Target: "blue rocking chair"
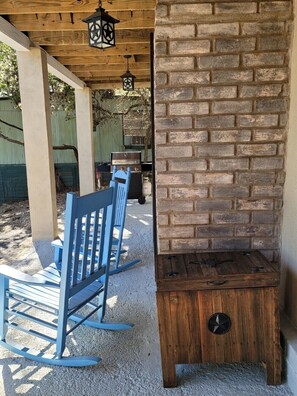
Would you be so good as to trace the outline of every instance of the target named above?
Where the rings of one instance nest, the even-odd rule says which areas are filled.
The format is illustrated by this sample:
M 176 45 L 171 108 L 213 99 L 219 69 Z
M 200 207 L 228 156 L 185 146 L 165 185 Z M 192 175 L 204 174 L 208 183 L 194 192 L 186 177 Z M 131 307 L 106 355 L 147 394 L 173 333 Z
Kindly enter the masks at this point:
M 136 259 L 129 262 L 120 263 L 121 255 L 127 252 L 122 249 L 122 245 L 123 235 L 125 223 L 127 202 L 129 189 L 130 185 L 131 175 L 131 171 L 129 167 L 126 171 L 119 169 L 118 171 L 116 167 L 113 167 L 112 181 L 118 181 L 118 186 L 116 204 L 115 219 L 113 233 L 111 263 L 110 275 L 118 273 L 127 269 L 140 262 L 142 260 Z
M 78 198 L 74 193 L 67 194 L 64 242 L 61 262 L 52 264 L 32 276 L 4 265 L 0 266 L 0 345 L 24 357 L 43 363 L 73 367 L 93 365 L 98 363 L 101 359 L 96 356 L 65 356 L 66 339 L 68 335 L 80 325 L 84 324 L 98 329 L 119 330 L 131 329 L 132 324 L 108 323 L 103 322 L 106 304 L 113 227 L 115 212 L 115 202 L 117 190 L 117 183 L 113 183 L 111 188 Z M 47 346 L 53 344 L 55 349 L 52 355 L 45 354 L 44 349 L 37 351 L 31 350 L 27 342 L 36 337 L 45 341 Z M 26 346 L 20 346 L 13 343 L 15 332 L 27 332 Z M 95 319 L 91 318 L 94 313 L 98 314 Z M 72 327 L 68 328 L 71 323 Z
M 121 263 L 121 256 L 128 251 L 122 249 L 122 242 L 125 223 L 127 202 L 131 176 L 131 172 L 130 167 L 125 171 L 114 167 L 110 184 L 111 187 L 116 182 L 118 186 L 117 189 L 115 213 L 115 219 L 114 223 L 111 253 L 111 264 L 109 274 L 112 275 L 123 271 L 142 261 L 140 259 L 135 259 L 129 262 Z M 55 240 L 52 244 L 55 248 L 55 263 L 60 263 L 63 247 L 63 241 L 59 240 Z

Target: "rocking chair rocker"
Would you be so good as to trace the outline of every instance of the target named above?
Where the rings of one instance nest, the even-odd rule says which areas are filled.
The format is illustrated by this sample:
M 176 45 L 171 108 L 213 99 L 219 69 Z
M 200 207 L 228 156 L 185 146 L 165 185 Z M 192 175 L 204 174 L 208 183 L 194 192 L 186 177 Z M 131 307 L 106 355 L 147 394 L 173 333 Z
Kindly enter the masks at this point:
M 93 365 L 98 363 L 101 359 L 96 356 L 65 356 L 64 352 L 68 335 L 82 323 L 99 329 L 118 330 L 124 330 L 132 328 L 133 324 L 109 323 L 103 322 L 106 304 L 113 227 L 115 212 L 115 202 L 117 194 L 117 183 L 113 183 L 109 189 L 86 195 L 79 198 L 73 193 L 67 193 L 64 242 L 61 262 L 52 264 L 32 276 L 28 275 L 4 265 L 0 266 L 0 345 L 24 357 L 43 363 L 73 367 Z M 42 351 L 31 351 L 28 345 L 24 346 L 15 345 L 10 339 L 12 331 L 25 332 L 31 338 L 38 337 L 55 346 L 55 352 L 51 355 L 47 355 Z M 67 328 L 69 318 L 76 323 L 69 329 Z M 90 317 L 97 312 L 96 320 Z

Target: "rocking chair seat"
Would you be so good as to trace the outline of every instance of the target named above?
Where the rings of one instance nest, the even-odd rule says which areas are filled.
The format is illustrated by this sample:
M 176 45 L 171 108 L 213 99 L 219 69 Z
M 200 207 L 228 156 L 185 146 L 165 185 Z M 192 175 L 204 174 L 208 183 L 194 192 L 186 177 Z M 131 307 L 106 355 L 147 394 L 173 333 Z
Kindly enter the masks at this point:
M 59 308 L 60 288 L 55 288 L 51 287 L 26 284 L 16 282 L 12 282 L 10 289 L 10 298 L 18 299 L 31 300 L 37 305 L 42 305 L 52 309 L 57 313 Z M 68 308 L 68 313 L 80 306 L 84 305 L 94 297 L 97 296 L 103 285 L 98 279 L 69 299 Z M 60 272 L 57 268 L 56 264 L 52 263 L 51 265 L 35 274 L 34 276 L 46 281 L 50 281 L 55 283 L 60 284 Z M 34 302 L 38 301 L 38 303 Z

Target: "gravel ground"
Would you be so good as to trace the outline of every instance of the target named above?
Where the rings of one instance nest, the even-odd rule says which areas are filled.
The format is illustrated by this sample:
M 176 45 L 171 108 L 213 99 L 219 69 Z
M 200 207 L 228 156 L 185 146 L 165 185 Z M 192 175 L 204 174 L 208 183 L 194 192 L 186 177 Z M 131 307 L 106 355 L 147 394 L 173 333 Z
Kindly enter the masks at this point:
M 121 332 L 100 331 L 80 326 L 68 340 L 67 348 L 70 353 L 79 354 L 92 354 L 101 356 L 102 360 L 100 364 L 91 368 L 78 368 L 52 367 L 36 363 L 17 356 L 3 349 L 0 350 L 0 371 L 2 375 L 0 382 L 0 396 L 26 395 L 57 396 L 135 396 L 143 395 L 150 396 L 184 396 L 189 395 L 198 396 L 237 396 L 292 395 L 286 384 L 275 387 L 266 385 L 264 369 L 258 364 L 225 364 L 181 365 L 177 366 L 179 387 L 165 390 L 162 386 L 158 330 L 155 299 L 154 265 L 152 237 L 152 221 L 151 202 L 148 198 L 146 205 L 139 205 L 136 200 L 130 200 L 128 204 L 124 245 L 128 248 L 127 259 L 141 258 L 141 262 L 128 271 L 110 277 L 109 297 L 106 319 L 131 322 L 136 325 L 132 330 Z M 31 244 L 28 221 L 24 221 L 24 225 L 20 227 L 20 219 L 14 223 L 11 216 L 14 211 L 9 210 L 9 205 L 1 205 L 0 210 L 2 221 L 1 239 L 0 246 L 2 250 L 0 256 L 1 263 L 8 262 L 29 272 L 33 271 L 39 264 Z M 20 216 L 25 216 L 26 208 Z M 21 246 L 20 252 L 15 248 Z M 13 235 L 16 241 L 10 240 Z

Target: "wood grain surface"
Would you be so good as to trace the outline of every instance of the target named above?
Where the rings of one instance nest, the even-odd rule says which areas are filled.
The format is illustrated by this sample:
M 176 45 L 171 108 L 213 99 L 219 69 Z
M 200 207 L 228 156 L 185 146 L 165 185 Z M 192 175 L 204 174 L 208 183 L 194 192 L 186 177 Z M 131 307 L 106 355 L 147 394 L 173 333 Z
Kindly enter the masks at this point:
M 229 362 L 262 362 L 266 367 L 267 383 L 276 385 L 281 383 L 281 360 L 280 337 L 279 304 L 279 292 L 278 288 L 279 276 L 276 266 L 268 262 L 260 253 L 256 252 L 242 258 L 240 251 L 233 254 L 229 254 L 176 255 L 170 259 L 166 256 L 157 256 L 157 302 L 164 387 L 177 387 L 175 364 L 205 363 L 210 362 L 220 363 Z M 212 333 L 208 328 L 209 317 L 217 313 L 224 313 L 231 319 L 231 329 L 224 334 Z M 216 259 L 216 266 L 207 265 Z M 158 283 L 158 275 L 162 275 L 163 279 Z M 168 272 L 172 275 L 167 279 Z M 230 283 L 220 283 L 226 280 Z

